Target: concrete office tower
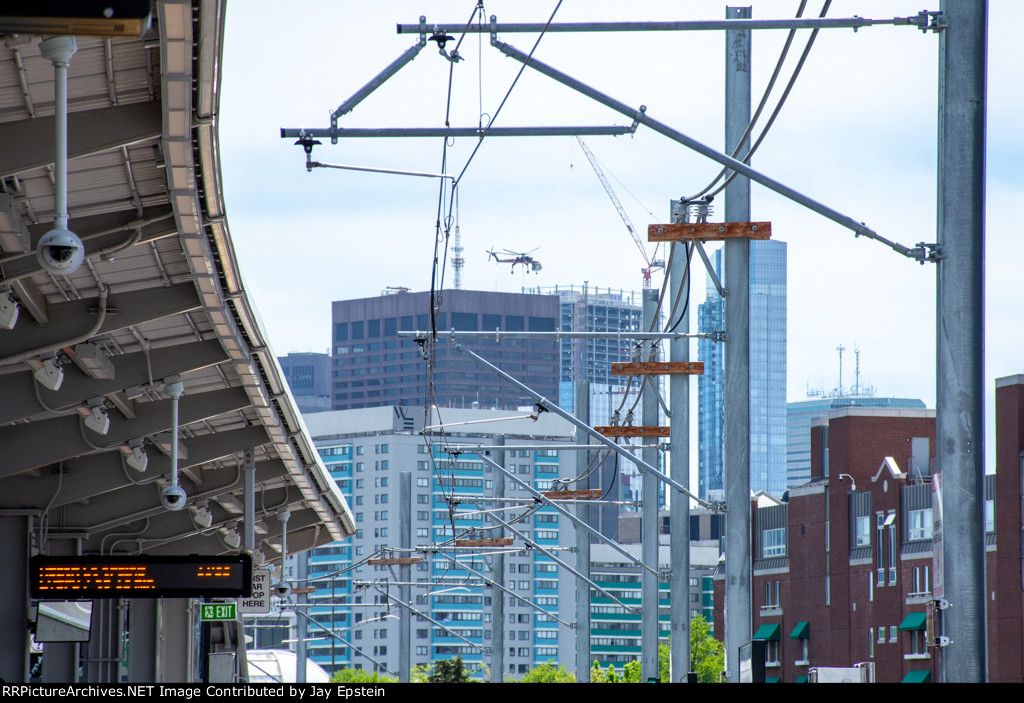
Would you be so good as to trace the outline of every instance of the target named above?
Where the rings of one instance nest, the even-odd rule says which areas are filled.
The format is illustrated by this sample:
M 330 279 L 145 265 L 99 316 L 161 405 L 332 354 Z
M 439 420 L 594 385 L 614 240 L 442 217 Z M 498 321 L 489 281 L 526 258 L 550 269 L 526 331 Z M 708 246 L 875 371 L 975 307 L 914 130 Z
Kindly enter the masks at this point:
M 327 627 L 333 627 L 349 644 L 325 636 L 309 644 L 310 658 L 329 671 L 346 667 L 398 671 L 400 646 L 396 577 L 400 568 L 365 563 L 380 550 L 399 547 L 399 479 L 402 472 L 412 473 L 412 546 L 428 548 L 421 561 L 411 568 L 413 606 L 470 641 L 471 646 L 445 629 L 413 615 L 409 645 L 411 666 L 462 656 L 471 669 L 489 665 L 491 658 L 476 647 L 503 647 L 505 676 L 519 676 L 535 665 L 552 660 L 573 669 L 575 632 L 497 589 L 475 586 L 473 573 L 450 563 L 443 548 L 432 554 L 429 549 L 452 536 L 448 499 L 453 493 L 464 498 L 456 509 L 459 513 L 494 507 L 494 503 L 476 505 L 472 497 L 493 495 L 495 474 L 472 450 L 450 457 L 444 444 L 491 444 L 495 433 L 505 435 L 505 466 L 536 489 L 548 489 L 552 479 L 574 473 L 574 452 L 551 449 L 519 449 L 515 446 L 571 443 L 574 427 L 552 413 L 542 413 L 537 420 L 519 419 L 468 425 L 464 423 L 518 415 L 503 410 L 443 409 L 439 412 L 447 428 L 444 437 L 418 434 L 423 425 L 423 408 L 389 406 L 314 414 L 304 417 L 319 452 L 353 510 L 358 532 L 351 539 L 310 551 L 308 574 L 317 590 L 309 596 L 311 618 Z M 521 538 L 513 538 L 517 551 L 506 553 L 500 581 L 514 593 L 571 622 L 575 604 L 575 578 Z M 542 508 L 514 526 L 536 545 L 558 548 L 575 546 L 575 531 L 569 521 L 550 508 Z M 495 579 L 493 558 L 460 549 L 459 562 Z M 493 641 L 492 599 L 504 598 L 504 642 Z M 490 515 L 481 514 L 455 521 L 457 534 L 467 527 L 489 528 L 498 524 Z M 528 499 L 529 494 L 506 476 L 505 496 Z M 508 509 L 496 514 L 507 520 L 524 510 Z M 574 564 L 570 551 L 558 551 L 561 557 Z M 310 636 L 323 631 L 311 623 Z M 433 413 L 430 425 L 439 423 Z
M 290 352 L 287 356 L 277 358 L 300 412 L 305 413 L 321 412 L 331 409 L 331 354 Z
M 385 405 L 422 406 L 427 402 L 428 374 L 421 347 L 413 339 L 397 337 L 398 330 L 430 330 L 430 292 L 398 292 L 371 298 L 337 301 L 332 304 L 333 410 L 375 407 Z M 484 369 L 440 339 L 445 330 L 486 330 L 556 332 L 559 319 L 558 298 L 551 296 L 446 289 L 439 294 L 444 301 L 436 322 L 439 339 L 433 371 L 431 404 L 447 407 L 472 407 L 510 409 L 533 403 L 517 389 Z M 558 398 L 558 353 L 556 340 L 474 338 L 458 340 L 547 398 Z
M 750 489 L 754 492 L 762 490 L 781 497 L 787 486 L 786 443 L 787 246 L 784 241 L 751 241 L 750 257 Z M 725 414 L 724 399 L 724 344 L 701 338 L 698 343 L 698 358 L 705 363 L 705 371 L 698 381 L 699 413 L 699 496 L 706 497 L 708 491 L 722 489 Z M 724 331 L 724 301 L 709 279 L 706 302 L 698 308 L 698 332 Z M 722 257 L 719 249 L 713 256 L 716 273 L 722 279 Z

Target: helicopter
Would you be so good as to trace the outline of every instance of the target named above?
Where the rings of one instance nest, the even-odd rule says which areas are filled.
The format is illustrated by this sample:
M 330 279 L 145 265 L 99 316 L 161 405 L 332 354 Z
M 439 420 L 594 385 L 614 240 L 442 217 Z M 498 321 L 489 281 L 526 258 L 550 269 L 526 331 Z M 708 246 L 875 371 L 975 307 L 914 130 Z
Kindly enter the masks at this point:
M 496 252 L 492 249 L 487 252 L 498 263 L 511 263 L 513 275 L 516 264 L 526 266 L 526 272 L 539 272 L 542 268 L 542 264 L 530 255 L 539 249 L 539 247 L 525 253 L 515 252 L 506 249 L 500 252 Z M 500 258 L 503 256 L 507 256 L 512 258 Z

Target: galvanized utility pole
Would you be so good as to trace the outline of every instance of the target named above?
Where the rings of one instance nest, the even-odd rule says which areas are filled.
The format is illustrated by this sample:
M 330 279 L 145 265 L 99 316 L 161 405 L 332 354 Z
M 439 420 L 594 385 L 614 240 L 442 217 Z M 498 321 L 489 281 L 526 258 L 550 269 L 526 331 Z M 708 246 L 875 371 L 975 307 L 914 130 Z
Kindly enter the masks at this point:
M 412 511 L 413 496 L 412 487 L 412 472 L 402 470 L 399 474 L 399 543 L 403 555 L 408 554 L 413 544 L 412 534 L 413 530 Z M 411 633 L 411 613 L 408 607 L 402 607 L 399 613 L 399 683 L 410 683 L 412 638 Z M 403 604 L 411 604 L 411 586 L 412 576 L 411 565 L 405 563 L 398 568 L 400 577 L 399 598 Z
M 500 589 L 491 587 L 492 640 L 491 667 L 491 683 L 500 683 L 504 681 L 505 615 L 504 607 L 505 595 Z M 492 557 L 492 578 L 496 583 L 503 584 L 505 579 L 505 557 L 500 551 Z M 504 467 L 506 464 L 504 447 L 505 443 L 505 435 L 493 435 L 492 442 L 495 448 L 493 461 Z M 505 475 L 499 471 L 492 471 L 493 498 L 505 498 Z M 499 525 L 494 532 L 494 536 L 500 538 L 505 536 L 505 528 Z
M 591 683 L 590 610 L 590 585 L 580 579 L 576 579 L 576 676 L 579 683 Z M 590 383 L 586 379 L 574 382 L 574 406 L 576 417 L 582 422 L 590 425 Z M 576 528 L 576 570 L 590 577 L 590 534 L 580 528 Z M 576 475 L 582 475 L 588 467 L 588 451 L 577 451 L 575 455 Z M 576 517 L 587 523 L 590 523 L 591 507 L 584 500 L 576 503 Z M 589 444 L 589 436 L 577 428 L 576 438 L 577 444 Z
M 986 598 L 983 505 L 984 459 L 983 364 L 986 92 L 987 2 L 948 0 L 940 4 L 948 25 L 940 34 L 937 226 L 941 256 L 937 272 L 937 465 L 942 483 L 943 590 L 952 607 L 944 611 L 944 634 L 953 641 L 941 650 L 941 677 L 944 682 L 980 682 L 986 680 Z
M 644 569 L 641 573 L 642 603 L 641 673 L 644 680 L 659 677 L 658 657 L 659 612 L 659 576 Z M 650 470 L 644 470 L 642 478 L 641 550 L 643 562 L 658 571 L 658 496 L 659 480 Z M 648 376 L 642 395 L 642 425 L 650 427 L 659 425 L 659 412 L 657 390 L 658 376 Z M 657 325 L 658 311 L 658 290 L 644 290 L 642 296 L 643 329 L 652 329 Z M 658 449 L 643 449 L 644 461 L 653 466 L 658 466 Z M 646 360 L 649 348 L 646 344 L 642 349 L 642 360 Z
M 724 353 L 724 486 L 728 511 L 726 518 L 725 656 L 729 682 L 738 682 L 738 648 L 751 639 L 750 486 L 749 347 L 749 276 L 750 244 L 748 239 L 736 238 L 725 242 L 725 327 L 726 337 Z M 751 115 L 751 33 L 748 29 L 726 31 L 725 150 L 731 154 L 742 139 Z M 750 222 L 750 183 L 748 178 L 738 175 L 725 190 L 725 222 Z M 752 17 L 750 7 L 728 7 L 726 12 L 729 19 L 744 19 Z M 739 155 L 741 161 L 750 143 L 745 143 Z
M 671 610 L 670 639 L 670 669 L 672 682 L 682 682 L 690 668 L 690 542 L 689 497 L 677 493 L 672 495 L 670 507 L 670 523 L 671 603 L 675 605 Z M 689 459 L 690 409 L 689 374 L 672 374 L 670 378 L 670 476 L 681 485 L 690 486 Z M 670 268 L 670 291 L 677 291 L 689 285 L 685 247 L 682 243 L 673 243 Z M 689 340 L 685 338 L 669 342 L 670 360 L 674 362 L 689 362 Z M 689 308 L 678 318 L 669 320 L 670 325 L 677 325 L 678 332 L 689 332 Z

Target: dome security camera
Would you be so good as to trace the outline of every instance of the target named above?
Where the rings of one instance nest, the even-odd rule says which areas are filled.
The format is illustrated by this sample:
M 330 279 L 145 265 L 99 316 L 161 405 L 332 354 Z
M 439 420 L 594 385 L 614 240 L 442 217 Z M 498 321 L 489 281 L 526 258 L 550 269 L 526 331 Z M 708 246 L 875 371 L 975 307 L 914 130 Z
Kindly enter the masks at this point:
M 183 489 L 177 485 L 171 485 L 163 489 L 160 495 L 162 504 L 164 508 L 170 511 L 175 511 L 183 509 L 187 502 L 187 496 Z
M 274 594 L 279 597 L 285 597 L 290 594 L 291 590 L 290 584 L 283 580 L 281 580 L 274 583 L 272 587 Z
M 84 245 L 80 238 L 69 230 L 61 228 L 55 228 L 46 233 L 39 241 L 36 252 L 39 263 L 47 271 L 53 274 L 66 276 L 75 272 L 82 264 L 85 252 Z

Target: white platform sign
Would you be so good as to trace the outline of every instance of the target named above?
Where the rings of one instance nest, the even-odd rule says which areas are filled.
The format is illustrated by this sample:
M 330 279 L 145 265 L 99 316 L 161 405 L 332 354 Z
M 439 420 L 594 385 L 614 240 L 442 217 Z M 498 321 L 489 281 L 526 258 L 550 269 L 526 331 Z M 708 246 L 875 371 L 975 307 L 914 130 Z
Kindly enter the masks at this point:
M 240 615 L 255 614 L 266 614 L 270 612 L 271 601 L 270 592 L 270 569 L 254 569 L 253 573 L 251 598 L 237 598 L 237 610 Z

